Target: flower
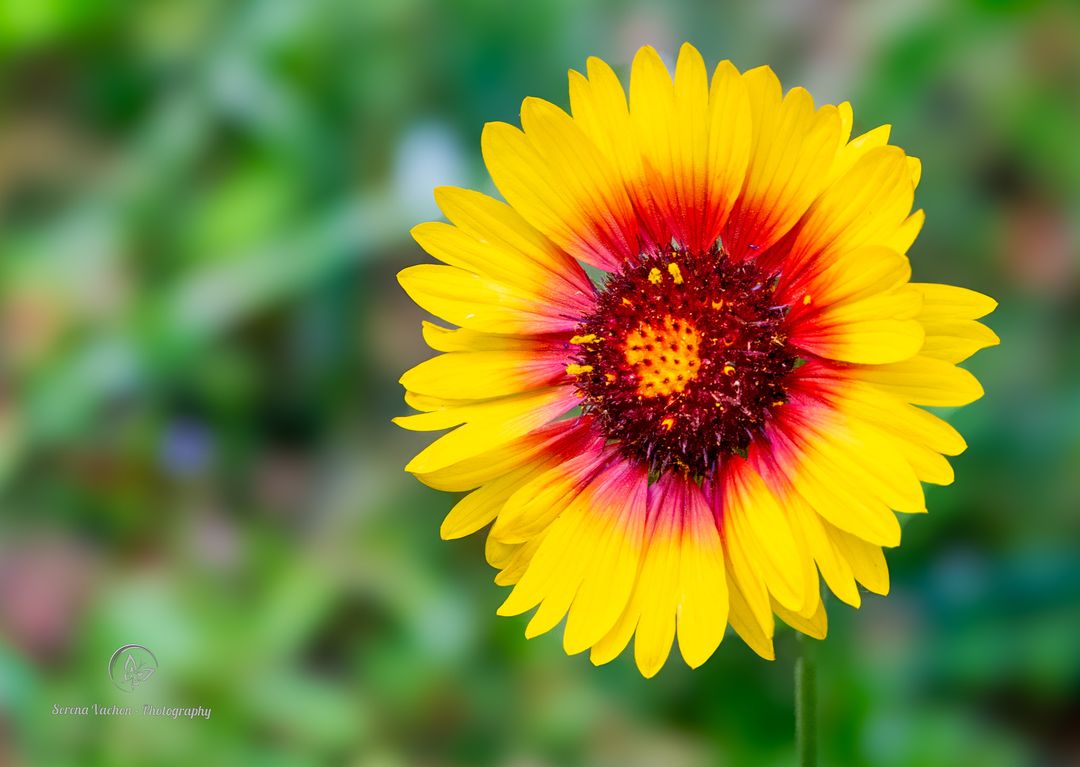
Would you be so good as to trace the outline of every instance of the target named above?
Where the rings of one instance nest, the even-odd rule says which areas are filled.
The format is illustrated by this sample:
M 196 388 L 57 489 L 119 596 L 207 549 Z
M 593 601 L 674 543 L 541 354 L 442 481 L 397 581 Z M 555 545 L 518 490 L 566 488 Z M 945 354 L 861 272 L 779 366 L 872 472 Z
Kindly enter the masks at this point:
M 417 455 L 405 468 L 433 489 L 468 492 L 441 525 L 443 538 L 463 537 L 488 525 L 487 558 L 499 571 L 495 582 L 514 588 L 497 612 L 513 616 L 537 607 L 525 631 L 530 638 L 565 622 L 563 646 L 570 655 L 589 649 L 596 665 L 612 660 L 634 639 L 634 659 L 647 678 L 663 667 L 676 637 L 684 661 L 696 668 L 714 653 L 729 624 L 758 655 L 773 659 L 774 614 L 799 631 L 823 639 L 827 625 L 818 576 L 841 601 L 859 607 L 859 587 L 884 595 L 890 585 L 882 548 L 900 544 L 897 514 L 926 512 L 922 483 L 950 484 L 954 473 L 944 456 L 962 453 L 966 442 L 951 426 L 919 406 L 962 406 L 983 395 L 979 382 L 956 364 L 999 339 L 977 320 L 995 308 L 994 300 L 964 288 L 912 282 L 907 252 L 923 224 L 923 211 L 910 212 L 922 165 L 889 142 L 889 125 L 849 140 L 854 116 L 848 103 L 817 107 L 802 87 L 786 92 L 768 66 L 741 73 L 725 60 L 709 79 L 700 53 L 684 44 L 672 77 L 653 48 L 643 47 L 633 60 L 628 99 L 611 67 L 592 57 L 585 75 L 570 71 L 570 114 L 541 99 L 524 100 L 520 128 L 497 122 L 484 126 L 482 157 L 505 203 L 471 190 L 439 187 L 435 199 L 451 223 L 424 223 L 412 230 L 416 241 L 443 265 L 409 266 L 398 279 L 417 305 L 458 328 L 423 323 L 423 338 L 439 354 L 405 373 L 406 402 L 421 413 L 395 419 L 406 430 L 450 430 Z

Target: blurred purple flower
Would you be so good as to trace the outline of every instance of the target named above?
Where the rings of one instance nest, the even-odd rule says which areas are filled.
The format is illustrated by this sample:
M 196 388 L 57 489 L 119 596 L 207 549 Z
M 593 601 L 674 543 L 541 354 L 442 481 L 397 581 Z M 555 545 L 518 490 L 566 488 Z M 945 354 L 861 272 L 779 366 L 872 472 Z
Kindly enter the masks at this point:
M 160 456 L 161 463 L 166 472 L 175 477 L 182 478 L 190 478 L 205 471 L 213 450 L 213 438 L 206 424 L 191 418 L 179 418 L 168 425 L 161 445 Z

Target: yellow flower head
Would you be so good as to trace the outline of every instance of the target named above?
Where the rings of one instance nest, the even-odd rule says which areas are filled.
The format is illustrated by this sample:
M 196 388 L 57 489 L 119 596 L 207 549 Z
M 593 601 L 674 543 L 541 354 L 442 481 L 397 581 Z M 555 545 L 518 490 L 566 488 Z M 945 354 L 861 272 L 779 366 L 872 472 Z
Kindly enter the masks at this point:
M 761 657 L 773 658 L 774 616 L 814 638 L 827 632 L 819 576 L 840 600 L 859 606 L 858 585 L 884 595 L 889 579 L 881 548 L 900 544 L 897 514 L 925 512 L 922 482 L 949 484 L 954 476 L 944 455 L 958 455 L 966 445 L 955 429 L 918 406 L 960 406 L 981 397 L 981 386 L 959 363 L 998 338 L 977 320 L 994 309 L 994 300 L 962 288 L 912 282 L 907 253 L 924 220 L 911 210 L 921 164 L 888 142 L 888 125 L 851 139 L 851 105 L 817 107 L 802 87 L 786 92 L 767 66 L 741 73 L 723 61 L 709 79 L 701 54 L 684 44 L 673 78 L 653 48 L 641 48 L 633 63 L 628 97 L 610 66 L 590 58 L 586 75 L 570 72 L 570 114 L 538 98 L 523 101 L 521 127 L 489 123 L 481 136 L 484 161 L 505 203 L 466 189 L 439 188 L 435 199 L 451 223 L 422 223 L 412 231 L 420 246 L 444 264 L 407 267 L 398 279 L 418 305 L 458 328 L 424 323 L 424 339 L 438 354 L 401 377 L 415 415 L 395 419 L 407 430 L 453 430 L 434 441 L 405 467 L 427 485 L 447 491 L 471 491 L 448 513 L 442 537 L 459 538 L 489 525 L 487 554 L 500 584 L 514 587 L 498 613 L 509 616 L 537 608 L 525 632 L 531 638 L 565 621 L 564 649 L 606 664 L 634 640 L 634 657 L 646 677 L 663 667 L 676 637 L 685 662 L 696 668 L 716 650 L 729 624 Z M 588 277 L 582 262 L 607 272 L 598 285 Z

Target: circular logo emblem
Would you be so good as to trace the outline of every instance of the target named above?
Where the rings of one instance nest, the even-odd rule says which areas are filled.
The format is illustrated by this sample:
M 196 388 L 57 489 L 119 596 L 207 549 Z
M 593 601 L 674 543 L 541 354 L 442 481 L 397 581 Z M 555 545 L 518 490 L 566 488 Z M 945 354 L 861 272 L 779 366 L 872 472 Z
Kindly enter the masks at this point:
M 138 687 L 149 680 L 157 670 L 158 664 L 155 656 L 148 648 L 135 644 L 128 644 L 117 649 L 109 660 L 109 676 L 118 688 L 126 692 L 132 692 Z

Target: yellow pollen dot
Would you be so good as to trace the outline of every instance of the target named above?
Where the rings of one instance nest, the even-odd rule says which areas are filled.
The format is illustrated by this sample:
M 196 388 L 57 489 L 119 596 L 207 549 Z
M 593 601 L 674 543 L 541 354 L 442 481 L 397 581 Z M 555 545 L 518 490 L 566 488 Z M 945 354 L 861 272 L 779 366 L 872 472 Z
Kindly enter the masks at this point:
M 718 300 L 711 302 L 711 307 L 715 310 L 719 310 L 723 308 L 724 304 L 724 300 L 722 298 Z
M 658 284 L 662 281 L 662 277 L 661 273 L 659 269 L 654 267 L 650 271 L 648 277 L 649 282 L 653 284 Z
M 808 305 L 812 302 L 812 297 L 809 293 L 804 295 L 802 302 L 804 305 Z
M 567 374 L 574 376 L 590 372 L 594 369 L 592 365 L 587 365 L 571 364 L 566 367 Z
M 628 306 L 633 306 L 633 304 L 628 298 L 624 297 L 622 300 L 622 304 Z
M 680 269 L 676 263 L 672 262 L 668 264 L 668 271 L 673 278 L 675 284 L 683 284 L 683 278 Z M 651 273 L 650 275 L 650 281 L 651 279 Z
M 667 314 L 661 323 L 641 323 L 625 337 L 623 350 L 626 361 L 631 365 L 638 380 L 637 394 L 646 397 L 668 396 L 682 393 L 690 382 L 696 379 L 700 364 L 698 351 L 701 347 L 701 336 L 691 324 L 683 320 L 676 320 Z
M 616 379 L 616 375 L 612 373 L 606 373 L 605 376 L 605 380 L 609 383 L 613 383 Z
M 778 401 L 774 401 L 770 404 L 774 407 L 778 407 L 784 405 L 784 401 L 780 400 L 776 400 Z
M 592 343 L 603 339 L 599 339 L 595 334 L 590 333 L 586 335 L 575 335 L 570 339 L 570 343 L 579 345 L 584 344 Z
M 675 418 L 671 416 L 666 416 L 668 417 L 663 418 L 660 423 L 662 427 L 669 431 L 672 429 L 675 423 Z
M 722 371 L 725 375 L 730 376 L 735 373 L 735 367 L 729 364 L 723 365 Z

